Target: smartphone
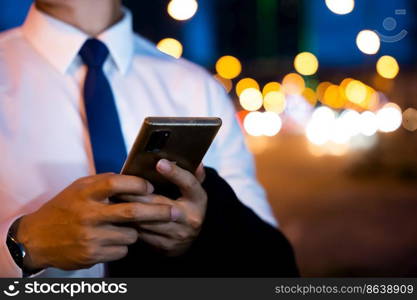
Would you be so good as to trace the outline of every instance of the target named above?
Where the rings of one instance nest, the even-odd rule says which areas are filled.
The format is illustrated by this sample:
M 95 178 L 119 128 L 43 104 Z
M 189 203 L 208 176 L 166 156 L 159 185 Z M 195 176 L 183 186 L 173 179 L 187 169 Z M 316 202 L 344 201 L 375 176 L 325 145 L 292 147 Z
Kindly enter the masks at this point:
M 180 167 L 192 173 L 194 173 L 204 157 L 221 126 L 222 122 L 220 118 L 198 117 L 148 117 L 144 121 L 132 148 L 122 169 L 121 174 L 137 176 L 142 177 L 152 183 L 155 189 L 154 193 L 166 196 L 175 199 L 181 196 L 177 187 L 161 175 L 156 169 L 156 165 L 159 160 L 163 158 L 174 162 Z

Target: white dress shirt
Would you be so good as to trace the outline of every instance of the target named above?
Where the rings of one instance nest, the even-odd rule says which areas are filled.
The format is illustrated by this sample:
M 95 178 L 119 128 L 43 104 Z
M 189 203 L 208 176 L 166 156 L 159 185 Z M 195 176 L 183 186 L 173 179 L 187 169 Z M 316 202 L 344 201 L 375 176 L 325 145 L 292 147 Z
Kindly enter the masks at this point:
M 23 26 L 0 34 L 0 277 L 19 277 L 22 273 L 11 257 L 5 243 L 8 230 L 13 221 L 22 215 L 33 212 L 78 178 L 95 173 L 82 96 L 82 89 L 86 70 L 77 53 L 88 36 L 77 29 L 39 11 L 33 5 Z M 133 33 L 130 12 L 125 9 L 123 19 L 101 34 L 97 38 L 106 44 L 111 52 L 103 67 L 113 90 L 127 149 L 130 149 L 145 117 L 150 116 L 214 116 L 223 118 L 223 126 L 203 161 L 206 166 L 213 167 L 233 188 L 241 201 L 269 223 L 277 225 L 263 190 L 256 180 L 253 159 L 245 145 L 243 135 L 236 119 L 233 105 L 222 87 L 203 69 L 183 59 L 178 60 L 159 52 L 152 43 Z M 104 273 L 103 263 L 91 268 L 69 272 L 50 268 L 41 273 L 41 277 L 101 277 Z

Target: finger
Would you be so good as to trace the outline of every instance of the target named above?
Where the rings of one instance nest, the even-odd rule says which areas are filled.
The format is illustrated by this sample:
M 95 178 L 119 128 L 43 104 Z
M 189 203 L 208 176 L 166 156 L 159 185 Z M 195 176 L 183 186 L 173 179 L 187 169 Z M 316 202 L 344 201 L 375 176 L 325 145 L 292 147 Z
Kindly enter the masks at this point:
M 171 216 L 171 206 L 165 205 L 159 205 L 139 203 L 137 202 L 135 203 L 124 203 L 107 205 L 103 207 L 98 216 L 98 221 L 104 223 L 121 223 L 132 222 L 155 221 L 166 222 L 171 221 L 172 217 L 175 217 L 175 215 Z
M 133 244 L 137 241 L 138 237 L 138 233 L 135 229 L 128 227 L 124 227 L 111 225 L 107 225 L 100 229 L 99 229 L 98 233 L 102 238 L 102 245 L 106 246 L 123 245 L 129 245 Z
M 120 197 L 120 200 L 133 203 L 136 202 L 144 204 L 157 205 L 166 205 L 171 207 L 171 221 L 182 223 L 185 222 L 185 213 L 179 201 L 175 201 L 161 195 L 152 194 L 147 196 L 142 196 L 124 195 Z M 146 222 L 145 220 L 141 223 Z
M 189 172 L 181 168 L 165 159 L 161 159 L 157 164 L 157 171 L 170 181 L 178 186 L 183 196 L 187 197 L 191 199 L 196 200 L 204 199 L 204 191 L 201 186 L 196 177 Z
M 126 246 L 106 246 L 102 247 L 102 255 L 101 262 L 109 262 L 118 260 L 126 256 L 128 252 L 128 247 Z
M 186 230 L 185 226 L 175 222 L 163 223 L 157 222 L 159 223 L 152 223 L 138 224 L 138 227 L 139 231 L 147 231 L 148 233 L 152 233 L 164 236 L 170 238 L 178 239 L 182 239 L 184 238 L 184 234 Z
M 195 173 L 195 175 L 197 179 L 200 183 L 203 183 L 205 179 L 205 175 L 206 176 L 203 163 L 200 163 L 200 164 L 197 169 Z
M 140 231 L 139 234 L 139 239 L 156 248 L 160 250 L 165 251 L 169 249 L 172 243 L 171 239 L 165 236 L 160 235 L 151 233 L 144 231 Z
M 154 189 L 151 183 L 144 179 L 139 177 L 108 173 L 109 174 L 103 174 L 103 176 L 97 176 L 96 181 L 90 185 L 92 190 L 91 189 L 90 195 L 94 198 L 100 200 L 108 198 L 115 195 L 122 194 L 127 194 L 144 195 L 151 194 Z
M 124 202 L 137 202 L 149 204 L 157 204 L 174 205 L 175 201 L 161 195 L 151 194 L 150 195 L 144 196 L 126 195 L 122 195 L 118 197 L 118 199 Z

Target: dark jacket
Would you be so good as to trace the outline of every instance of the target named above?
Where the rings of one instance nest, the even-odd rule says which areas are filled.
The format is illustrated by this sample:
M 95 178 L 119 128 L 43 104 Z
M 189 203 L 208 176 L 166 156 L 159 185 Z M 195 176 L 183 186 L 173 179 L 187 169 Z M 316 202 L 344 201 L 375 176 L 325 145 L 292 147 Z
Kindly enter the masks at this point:
M 206 178 L 203 184 L 208 196 L 208 205 L 205 220 L 200 234 L 187 253 L 178 257 L 166 257 L 155 252 L 140 241 L 129 248 L 129 254 L 121 260 L 108 264 L 108 275 L 112 277 L 294 277 L 299 275 L 292 247 L 282 233 L 260 219 L 254 212 L 239 201 L 230 186 L 212 169 L 206 167 Z

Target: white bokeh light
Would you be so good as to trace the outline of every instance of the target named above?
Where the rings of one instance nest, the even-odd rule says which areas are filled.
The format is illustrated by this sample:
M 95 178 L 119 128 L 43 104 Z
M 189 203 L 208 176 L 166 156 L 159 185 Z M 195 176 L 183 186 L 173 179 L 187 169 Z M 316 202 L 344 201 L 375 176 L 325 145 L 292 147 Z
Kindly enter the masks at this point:
M 241 93 L 239 97 L 239 101 L 242 107 L 246 110 L 251 111 L 255 111 L 262 107 L 263 103 L 263 98 L 262 94 L 258 89 L 252 88 L 247 88 Z
M 360 133 L 364 135 L 369 137 L 375 135 L 378 129 L 378 121 L 376 116 L 374 112 L 368 111 L 363 111 L 360 116 L 360 120 L 359 125 L 360 123 Z
M 341 114 L 339 118 L 343 124 L 346 129 L 346 130 L 350 137 L 352 137 L 360 133 L 360 114 L 356 111 L 349 109 L 347 110 L 346 110 Z
M 402 112 L 398 105 L 392 103 L 388 103 L 376 113 L 378 128 L 381 132 L 392 132 L 396 130 L 401 126 L 402 122 Z
M 308 140 L 312 143 L 316 145 L 323 145 L 329 141 L 332 137 L 334 133 L 334 129 L 333 128 L 336 120 L 336 116 L 334 111 L 327 107 L 323 106 L 316 109 L 313 113 L 311 119 L 306 128 L 306 135 Z
M 246 115 L 246 116 L 243 123 L 245 129 L 248 134 L 254 136 L 262 136 L 263 134 L 263 114 L 260 112 L 251 112 Z
M 168 7 L 167 9 L 170 16 L 176 20 L 182 21 L 187 20 L 193 17 L 197 11 L 198 7 L 198 5 L 197 1 L 193 0 L 173 0 L 169 2 Z
M 366 54 L 371 55 L 375 54 L 379 51 L 381 42 L 379 37 L 376 32 L 369 30 L 363 30 L 357 35 L 356 42 L 356 43 L 360 51 Z
M 326 0 L 325 2 L 327 6 L 332 12 L 336 14 L 343 15 L 347 14 L 353 11 L 355 5 L 355 1 L 353 0 Z
M 263 135 L 269 136 L 273 136 L 277 135 L 280 131 L 282 126 L 282 122 L 281 119 L 277 113 L 271 112 L 265 112 L 262 117 L 263 121 Z
M 333 126 L 331 126 L 331 130 L 330 141 L 334 142 L 334 143 L 343 145 L 348 143 L 351 137 L 350 130 L 347 123 L 344 119 L 338 118 L 333 124 Z

